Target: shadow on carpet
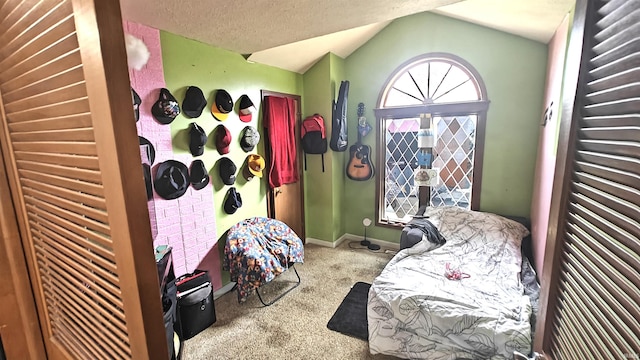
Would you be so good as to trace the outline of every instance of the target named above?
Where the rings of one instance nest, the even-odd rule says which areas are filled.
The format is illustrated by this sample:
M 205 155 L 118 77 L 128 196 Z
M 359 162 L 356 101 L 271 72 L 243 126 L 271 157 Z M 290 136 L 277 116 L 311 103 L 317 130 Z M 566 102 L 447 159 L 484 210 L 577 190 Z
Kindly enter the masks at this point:
M 350 290 L 326 326 L 331 330 L 363 340 L 368 341 L 367 305 L 368 292 L 371 285 L 363 282 L 357 282 Z

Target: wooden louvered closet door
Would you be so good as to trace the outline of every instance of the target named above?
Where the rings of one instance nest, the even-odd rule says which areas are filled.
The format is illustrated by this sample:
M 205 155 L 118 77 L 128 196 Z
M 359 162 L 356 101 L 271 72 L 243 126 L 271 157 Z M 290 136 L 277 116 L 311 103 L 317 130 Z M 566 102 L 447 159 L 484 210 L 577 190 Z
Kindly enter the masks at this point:
M 121 17 L 118 0 L 0 0 L 0 93 L 2 121 L 0 125 L 1 150 L 28 268 L 47 356 L 52 359 L 167 359 L 165 333 L 136 130 L 132 109 Z M 3 197 L 2 210 L 10 209 L 12 204 Z
M 640 0 L 612 0 L 608 1 L 578 1 L 575 17 L 584 27 L 579 75 L 570 96 L 575 95 L 574 103 L 567 102 L 561 130 L 557 172 L 560 176 L 554 187 L 554 200 L 561 199 L 552 203 L 550 237 L 555 240 L 554 252 L 546 256 L 542 281 L 551 284 L 541 297 L 542 315 L 537 331 L 536 347 L 553 359 L 640 359 L 640 95 Z M 573 39 L 576 31 L 574 26 L 568 59 L 580 51 Z M 547 264 L 551 265 L 551 273 L 546 273 Z

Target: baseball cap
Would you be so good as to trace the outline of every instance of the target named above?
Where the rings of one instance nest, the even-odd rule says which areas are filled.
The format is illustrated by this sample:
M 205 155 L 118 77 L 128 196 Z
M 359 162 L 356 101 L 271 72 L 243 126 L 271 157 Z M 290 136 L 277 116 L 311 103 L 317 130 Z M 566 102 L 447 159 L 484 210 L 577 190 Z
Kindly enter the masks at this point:
M 225 201 L 223 206 L 224 210 L 227 214 L 234 214 L 242 205 L 242 200 L 240 194 L 237 192 L 235 187 L 231 187 L 227 192 Z
M 162 124 L 170 124 L 180 112 L 180 108 L 178 103 L 174 96 L 170 93 L 168 89 L 162 87 L 158 100 L 154 104 L 151 109 L 152 114 L 156 120 Z
M 182 105 L 182 110 L 186 116 L 192 118 L 196 118 L 200 116 L 207 103 L 203 93 L 201 89 L 195 86 L 188 86 Z
M 214 103 L 211 110 L 213 116 L 218 120 L 223 121 L 227 119 L 228 115 L 233 109 L 233 103 L 232 99 L 230 95 L 227 91 L 222 89 L 218 89 L 215 96 Z
M 228 129 L 223 125 L 219 125 L 215 130 L 214 138 L 217 150 L 222 155 L 229 153 L 229 146 L 232 140 L 231 135 Z
M 256 176 L 261 178 L 263 174 L 262 171 L 264 170 L 265 166 L 265 161 L 263 157 L 257 154 L 250 154 L 247 159 L 247 165 L 249 172 L 255 176 Z
M 133 105 L 133 107 L 136 123 L 139 119 L 139 107 L 141 103 L 141 98 L 133 88 L 131 88 Z
M 250 122 L 252 119 L 252 113 L 254 113 L 256 109 L 253 103 L 249 97 L 246 94 L 241 96 L 239 103 L 239 117 L 241 121 L 246 122 Z
M 166 160 L 158 165 L 154 179 L 153 185 L 158 195 L 167 200 L 175 199 L 183 195 L 186 191 L 189 185 L 189 176 L 187 166 L 179 161 L 171 160 Z
M 222 180 L 224 184 L 229 185 L 234 185 L 236 178 L 235 174 L 237 169 L 235 165 L 232 160 L 227 157 L 223 157 L 218 161 L 220 161 L 219 166 L 219 173 Z
M 190 126 L 190 140 L 189 147 L 191 152 L 193 156 L 199 156 L 203 154 L 204 150 L 204 146 L 207 141 L 207 135 L 203 129 L 197 123 L 193 122 Z
M 198 159 L 193 161 L 190 167 L 189 175 L 190 179 L 190 183 L 195 190 L 199 190 L 203 188 L 208 184 L 210 179 L 206 169 L 203 160 Z
M 243 131 L 243 135 L 240 142 L 240 145 L 244 152 L 251 152 L 258 143 L 260 139 L 260 135 L 258 131 L 255 127 L 250 126 L 246 126 Z

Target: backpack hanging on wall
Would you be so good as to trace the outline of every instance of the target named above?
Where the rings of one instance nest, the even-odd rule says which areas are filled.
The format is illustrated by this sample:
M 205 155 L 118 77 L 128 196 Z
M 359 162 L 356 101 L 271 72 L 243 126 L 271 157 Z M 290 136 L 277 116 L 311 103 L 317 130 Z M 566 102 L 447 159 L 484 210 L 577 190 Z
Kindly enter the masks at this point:
M 307 169 L 306 158 L 306 154 L 321 154 L 322 158 L 322 170 L 324 173 L 324 153 L 327 152 L 327 142 L 324 123 L 324 119 L 320 114 L 316 114 L 307 117 L 302 121 L 301 128 L 301 143 L 304 153 L 305 170 Z
M 347 103 L 349 87 L 349 81 L 342 81 L 340 86 L 337 100 L 333 103 L 331 136 L 330 147 L 333 151 L 342 152 L 346 150 L 348 145 L 347 130 Z

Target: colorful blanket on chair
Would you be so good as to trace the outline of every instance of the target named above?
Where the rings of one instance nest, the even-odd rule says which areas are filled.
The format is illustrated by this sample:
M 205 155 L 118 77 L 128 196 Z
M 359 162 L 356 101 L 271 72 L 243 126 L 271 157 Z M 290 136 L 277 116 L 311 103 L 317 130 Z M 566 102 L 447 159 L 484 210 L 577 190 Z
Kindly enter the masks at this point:
M 229 229 L 225 247 L 225 257 L 222 268 L 230 272 L 231 280 L 237 283 L 238 302 L 244 302 L 251 291 L 272 280 L 277 276 L 287 270 L 290 265 L 297 262 L 303 263 L 304 250 L 302 241 L 286 224 L 278 220 L 261 217 L 254 217 L 243 220 Z

